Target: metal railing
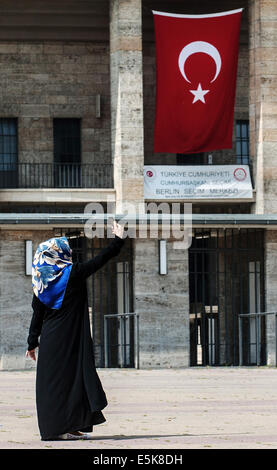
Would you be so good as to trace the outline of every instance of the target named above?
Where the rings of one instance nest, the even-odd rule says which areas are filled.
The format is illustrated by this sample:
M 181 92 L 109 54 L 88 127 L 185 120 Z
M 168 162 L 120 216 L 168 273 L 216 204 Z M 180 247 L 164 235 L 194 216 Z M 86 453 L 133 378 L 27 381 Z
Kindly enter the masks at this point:
M 261 332 L 261 319 L 264 318 L 265 320 L 265 336 L 266 334 L 266 320 L 269 315 L 275 315 L 275 363 L 277 367 L 277 312 L 262 312 L 243 314 L 238 314 L 239 324 L 239 366 L 245 365 L 243 363 L 243 319 L 251 319 L 251 318 L 255 319 L 255 342 L 249 342 L 247 346 L 254 346 L 256 349 L 256 365 L 261 365 L 261 347 L 262 343 Z M 264 345 L 265 353 L 265 357 L 267 357 L 266 344 L 266 339 L 265 337 Z M 250 324 L 248 324 L 248 331 L 250 327 Z
M 116 347 L 117 367 L 130 367 L 133 362 L 135 368 L 139 369 L 139 314 L 135 313 L 123 313 L 121 314 L 108 314 L 104 315 L 104 340 L 105 362 L 105 367 L 110 367 L 111 359 L 110 361 L 112 347 Z M 116 320 L 116 324 L 113 330 L 116 335 L 116 344 L 112 345 L 110 336 L 109 321 L 112 319 Z M 134 319 L 133 330 L 133 345 L 130 336 L 130 320 Z M 130 358 L 131 352 L 131 347 L 133 350 L 133 357 Z
M 0 163 L 0 189 L 25 188 L 113 188 L 113 165 L 109 163 L 58 163 L 54 162 L 48 163 L 42 163 L 21 162 L 17 163 Z

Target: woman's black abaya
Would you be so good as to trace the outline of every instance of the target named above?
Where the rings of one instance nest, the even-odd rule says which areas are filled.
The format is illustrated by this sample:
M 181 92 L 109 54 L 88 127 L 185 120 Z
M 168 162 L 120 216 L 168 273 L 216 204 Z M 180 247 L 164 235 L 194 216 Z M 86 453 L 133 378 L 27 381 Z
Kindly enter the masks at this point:
M 78 262 L 73 263 L 61 308 L 55 310 L 45 306 L 34 294 L 32 303 L 33 314 L 28 337 L 28 350 L 34 349 L 38 344 L 38 337 L 40 337 L 36 377 L 36 399 L 38 423 L 42 440 L 51 439 L 68 432 L 79 431 L 91 432 L 94 425 L 102 423 L 106 421 L 101 410 L 107 406 L 107 399 L 95 367 L 93 345 L 90 331 L 86 278 L 99 269 L 111 258 L 118 254 L 125 241 L 116 235 L 111 243 L 92 259 L 83 263 Z

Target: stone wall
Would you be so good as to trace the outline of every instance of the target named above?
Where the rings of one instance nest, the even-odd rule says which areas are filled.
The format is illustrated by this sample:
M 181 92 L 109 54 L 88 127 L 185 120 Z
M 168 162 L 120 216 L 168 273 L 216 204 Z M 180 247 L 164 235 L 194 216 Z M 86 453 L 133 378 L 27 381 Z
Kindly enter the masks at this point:
M 141 0 L 111 0 L 110 5 L 110 71 L 111 93 L 111 130 L 112 159 L 114 166 L 114 185 L 116 189 L 116 213 L 123 213 L 126 203 L 131 203 L 137 206 L 144 202 L 144 186 L 143 171 L 144 167 L 143 124 L 143 97 L 142 74 L 142 41 L 141 18 Z
M 269 230 L 265 232 L 265 298 L 266 300 L 265 311 L 269 312 L 272 311 L 277 311 L 277 291 L 276 287 L 277 283 L 277 231 Z M 266 331 L 267 353 L 267 365 L 272 365 L 276 366 L 276 345 L 275 316 L 271 315 L 267 317 Z
M 277 141 L 277 98 L 276 87 L 277 83 L 276 76 L 277 64 L 276 60 L 277 44 L 277 2 L 272 0 L 249 0 L 249 17 L 250 39 L 249 49 L 250 63 L 250 88 L 249 92 L 250 106 L 250 151 L 254 164 L 254 177 L 256 181 L 256 203 L 252 208 L 252 212 L 260 214 L 276 214 L 277 210 L 276 202 L 277 190 L 277 167 L 276 163 Z M 265 287 L 266 311 L 277 311 L 276 287 L 277 243 L 276 232 L 270 230 L 265 233 Z M 269 316 L 267 320 L 267 364 L 276 366 L 275 347 L 275 321 L 273 316 Z
M 87 163 L 99 162 L 104 163 L 111 163 L 110 138 L 110 96 L 109 73 L 109 45 L 104 43 L 78 42 L 40 42 L 0 42 L 1 92 L 0 117 L 18 117 L 18 149 L 20 162 L 53 162 L 53 118 L 81 118 L 82 148 L 82 162 Z M 96 118 L 96 97 L 99 93 L 101 97 L 101 118 Z
M 1 230 L 0 233 L 0 370 L 13 369 L 22 369 L 35 367 L 35 362 L 25 358 L 25 352 L 27 348 L 27 340 L 29 328 L 33 312 L 31 305 L 33 293 L 31 276 L 25 274 L 25 240 L 33 240 L 33 255 L 39 243 L 53 236 L 53 231 L 29 231 L 15 230 L 7 231 Z
M 189 305 L 188 282 L 188 250 L 173 249 L 173 241 L 167 240 L 168 275 L 159 275 L 159 248 L 158 239 L 148 239 L 136 238 L 134 242 L 134 311 L 139 314 L 140 368 L 179 367 L 188 367 L 190 354 L 189 343 Z
M 250 43 L 249 47 L 250 61 L 250 150 L 254 163 L 254 175 L 256 179 L 256 203 L 253 207 L 253 212 L 261 214 L 264 213 L 277 213 L 276 201 L 277 189 L 277 167 L 276 163 L 277 141 L 277 95 L 276 91 L 277 81 L 276 75 L 277 65 L 276 59 L 277 45 L 277 2 L 270 0 L 250 0 Z

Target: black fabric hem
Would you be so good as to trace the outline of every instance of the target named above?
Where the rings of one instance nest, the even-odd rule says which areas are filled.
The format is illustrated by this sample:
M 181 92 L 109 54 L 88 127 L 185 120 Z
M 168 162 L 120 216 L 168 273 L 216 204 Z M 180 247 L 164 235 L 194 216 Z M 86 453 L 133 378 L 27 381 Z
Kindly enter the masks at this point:
M 68 430 L 58 431 L 55 435 L 45 437 L 41 436 L 41 440 L 43 441 L 60 440 L 58 436 L 62 434 L 78 431 L 83 432 L 93 432 L 93 426 L 106 422 L 106 419 L 103 414 L 101 410 L 97 410 L 97 411 L 92 412 L 92 416 L 95 413 L 99 413 L 99 417 L 94 420 L 93 419 L 93 416 L 90 418 L 89 423 L 80 425 L 81 426 L 74 426 L 74 429 L 70 428 L 70 430 Z M 94 423 L 90 423 L 92 419 Z

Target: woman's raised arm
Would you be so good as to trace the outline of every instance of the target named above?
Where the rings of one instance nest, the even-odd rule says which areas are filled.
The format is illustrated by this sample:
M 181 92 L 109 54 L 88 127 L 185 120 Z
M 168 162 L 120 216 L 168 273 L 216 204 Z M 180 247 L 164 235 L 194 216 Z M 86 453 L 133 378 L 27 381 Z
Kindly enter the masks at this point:
M 115 236 L 109 245 L 101 250 L 100 253 L 91 259 L 85 262 L 79 262 L 75 264 L 74 269 L 72 273 L 72 279 L 77 280 L 84 280 L 103 266 L 113 257 L 119 254 L 122 247 L 125 241 L 122 237 L 123 237 L 124 227 L 120 225 L 114 221 L 112 231 Z

